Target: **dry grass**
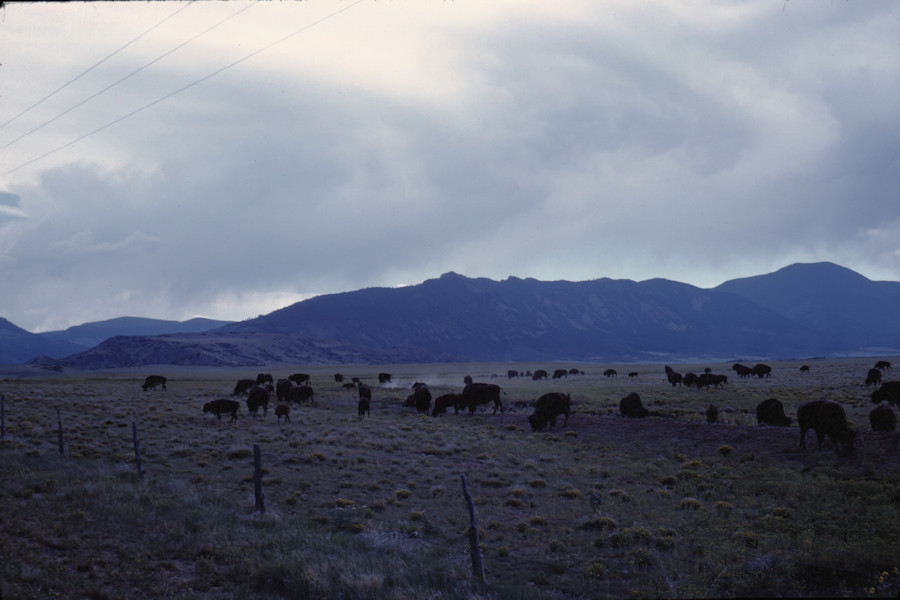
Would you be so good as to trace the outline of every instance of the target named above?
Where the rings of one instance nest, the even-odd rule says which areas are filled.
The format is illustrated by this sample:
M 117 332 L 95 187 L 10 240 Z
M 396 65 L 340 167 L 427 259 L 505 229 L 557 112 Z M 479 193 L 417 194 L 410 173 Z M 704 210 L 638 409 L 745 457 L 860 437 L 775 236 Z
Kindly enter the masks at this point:
M 477 364 L 305 367 L 295 370 L 311 373 L 317 404 L 293 407 L 290 424 L 278 425 L 273 414 L 255 420 L 243 408 L 236 425 L 200 412 L 204 402 L 229 395 L 237 379 L 256 375 L 258 370 L 203 371 L 155 369 L 171 377 L 167 392 L 141 392 L 140 384 L 150 371 L 8 377 L 0 383 L 6 402 L 6 436 L 0 443 L 0 595 L 5 598 L 87 597 L 390 598 L 507 598 L 894 595 L 900 588 L 895 547 L 900 535 L 900 496 L 897 435 L 868 432 L 869 392 L 861 381 L 874 358 L 810 362 L 812 373 L 800 374 L 799 363 L 774 362 L 771 380 L 738 380 L 728 365 L 710 365 L 715 372 L 728 374 L 731 386 L 706 393 L 668 386 L 661 365 L 627 365 L 616 380 L 601 376 L 607 365 L 574 365 L 586 374 L 548 382 L 490 377 L 514 367 L 524 371 L 549 365 Z M 505 404 L 530 403 L 547 390 L 571 393 L 576 410 L 565 427 L 533 435 L 526 419 L 531 409 L 432 418 L 401 407 L 413 381 L 429 382 L 435 395 L 460 390 L 465 374 L 503 386 Z M 797 428 L 756 427 L 754 407 L 766 397 L 781 398 L 790 417 L 803 400 L 825 398 L 840 401 L 862 435 L 854 457 L 838 458 L 830 449 L 799 451 Z M 470 521 L 459 483 L 465 473 L 476 505 L 488 583 L 471 582 L 467 530 Z M 334 371 L 365 378 L 373 387 L 372 416 L 357 419 L 355 392 L 333 382 Z M 637 390 L 647 407 L 667 416 L 636 421 L 618 417 L 618 399 Z M 254 512 L 253 445 L 261 446 L 266 513 Z M 130 423 L 137 422 L 147 479 L 136 479 Z M 60 407 L 69 457 L 58 457 L 56 407 Z M 711 402 L 720 407 L 720 425 L 706 425 L 704 412 Z M 392 386 L 378 386 L 376 376 L 382 370 L 395 374 Z M 702 373 L 704 364 L 675 367 Z M 261 369 L 283 378 L 292 371 Z

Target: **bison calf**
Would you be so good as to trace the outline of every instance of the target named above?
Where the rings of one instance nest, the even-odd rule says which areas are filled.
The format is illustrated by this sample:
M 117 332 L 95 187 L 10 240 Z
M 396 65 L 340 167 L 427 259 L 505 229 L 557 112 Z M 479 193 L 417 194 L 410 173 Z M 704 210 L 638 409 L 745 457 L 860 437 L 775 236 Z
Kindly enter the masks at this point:
M 561 415 L 565 415 L 565 426 L 567 423 L 571 408 L 571 402 L 570 395 L 557 392 L 543 394 L 536 402 L 534 412 L 528 419 L 533 432 L 540 431 L 549 423 L 549 429 L 551 430 L 555 427 L 557 416 Z
M 290 415 L 289 417 L 290 410 L 290 406 L 286 404 L 278 404 L 275 409 L 275 414 L 280 425 L 283 416 L 286 424 L 290 422 Z
M 212 413 L 216 415 L 217 418 L 220 422 L 222 414 L 231 414 L 231 418 L 229 422 L 235 422 L 237 417 L 237 412 L 239 408 L 239 404 L 237 401 L 225 399 L 219 399 L 205 403 L 203 407 L 203 414 Z
M 370 415 L 370 400 L 366 397 L 360 396 L 357 409 L 358 415 L 360 419 L 367 415 Z
M 620 412 L 624 417 L 637 418 L 645 417 L 649 415 L 649 411 L 643 407 L 640 396 L 636 392 L 632 392 L 620 400 Z
M 805 441 L 805 435 L 808 429 L 815 429 L 819 450 L 822 449 L 824 438 L 828 436 L 839 455 L 852 453 L 854 439 L 856 434 L 854 430 L 850 429 L 847 423 L 844 409 L 836 402 L 824 400 L 817 400 L 804 403 L 799 407 L 797 412 L 800 429 L 800 448 L 806 448 Z

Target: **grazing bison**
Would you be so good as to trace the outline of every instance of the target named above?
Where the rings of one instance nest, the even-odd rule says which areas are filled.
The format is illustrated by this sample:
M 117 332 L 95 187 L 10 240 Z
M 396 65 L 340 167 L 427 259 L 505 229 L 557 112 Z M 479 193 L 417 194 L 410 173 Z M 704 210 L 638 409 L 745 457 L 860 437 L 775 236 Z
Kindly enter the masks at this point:
M 569 374 L 572 375 L 576 375 L 583 374 L 583 372 L 576 368 L 572 368 L 569 370 Z
M 877 390 L 873 391 L 871 398 L 872 402 L 876 404 L 885 401 L 890 405 L 895 405 L 900 406 L 900 381 L 890 381 L 882 384 Z
M 564 377 L 568 378 L 568 371 L 565 369 L 556 369 L 552 375 L 552 379 L 560 379 Z
M 502 390 L 497 384 L 475 383 L 466 385 L 462 393 L 465 398 L 465 403 L 469 410 L 470 414 L 474 414 L 479 405 L 493 403 L 494 407 L 493 414 L 496 414 L 497 410 L 504 411 L 500 395 Z
M 446 413 L 447 409 L 454 407 L 456 415 L 457 413 L 466 406 L 466 398 L 461 394 L 449 393 L 440 396 L 434 400 L 434 406 L 432 412 L 432 417 L 437 417 Z
M 604 371 L 603 375 L 609 378 L 610 377 L 617 377 L 617 371 L 611 368 Z
M 619 405 L 622 416 L 633 418 L 641 418 L 649 415 L 649 411 L 643 407 L 640 396 L 636 392 L 632 392 L 620 400 L 620 405 Z
M 549 429 L 552 430 L 556 424 L 557 416 L 561 415 L 565 415 L 565 420 L 564 424 L 566 426 L 571 409 L 571 400 L 570 395 L 557 392 L 553 392 L 542 395 L 535 403 L 535 411 L 528 419 L 533 432 L 539 431 L 549 424 Z
M 770 398 L 759 403 L 756 408 L 756 413 L 758 425 L 789 426 L 792 424 L 792 419 L 787 417 L 784 412 L 783 404 L 778 400 L 774 398 Z
M 888 369 L 892 370 L 891 362 L 884 360 L 880 360 L 875 364 L 875 368 L 882 370 L 884 369 Z
M 163 391 L 166 391 L 167 378 L 163 376 L 157 375 L 146 376 L 144 384 L 142 386 L 143 391 L 146 391 L 150 389 L 154 389 L 157 387 L 161 387 Z
M 717 421 L 719 411 L 716 406 L 711 404 L 705 412 L 706 417 L 708 423 L 716 423 Z
M 803 373 L 809 373 L 810 371 L 810 367 L 807 365 L 802 365 L 799 369 L 800 372 Z
M 538 369 L 533 373 L 532 378 L 533 381 L 537 381 L 543 379 L 547 379 L 548 375 L 547 371 L 542 369 Z
M 868 369 L 868 372 L 865 381 L 865 385 L 876 385 L 881 384 L 882 378 L 882 374 L 880 370 L 875 368 Z
M 232 396 L 245 395 L 247 394 L 251 387 L 256 386 L 257 384 L 256 380 L 247 378 L 238 380 L 232 392 Z
M 753 373 L 757 375 L 758 378 L 771 377 L 771 368 L 770 366 L 760 363 L 753 367 Z
M 226 399 L 217 399 L 204 404 L 203 409 L 203 413 L 213 413 L 220 422 L 222 414 L 231 414 L 231 418 L 229 422 L 235 422 L 237 418 L 237 413 L 239 408 L 239 404 L 237 401 Z
M 667 379 L 670 384 L 674 387 L 683 384 L 683 376 L 679 373 L 672 371 L 667 372 Z
M 304 385 L 303 386 L 291 387 L 287 399 L 291 402 L 295 402 L 299 404 L 306 402 L 314 403 L 314 391 L 310 386 Z
M 284 379 L 279 379 L 276 384 L 275 391 L 276 389 L 276 398 L 278 402 L 287 401 L 290 399 L 291 391 L 294 387 L 291 381 Z
M 516 370 L 511 369 L 507 371 L 507 375 L 508 379 L 516 378 L 519 376 L 519 372 Z
M 703 373 L 697 377 L 695 385 L 699 389 L 706 387 L 708 391 L 710 386 L 718 388 L 722 385 L 727 385 L 727 376 L 708 373 Z
M 288 377 L 289 380 L 294 382 L 299 385 L 309 384 L 311 380 L 310 375 L 303 373 L 294 373 Z
M 754 369 L 746 366 L 739 363 L 734 363 L 731 368 L 737 373 L 740 378 L 745 378 L 749 377 L 754 374 Z
M 800 448 L 806 448 L 805 437 L 807 430 L 811 428 L 815 431 L 818 443 L 818 449 L 821 450 L 823 442 L 826 436 L 831 440 L 838 454 L 848 454 L 852 452 L 855 433 L 847 423 L 844 409 L 836 402 L 825 400 L 817 400 L 804 403 L 798 409 L 798 423 L 800 427 Z
M 361 420 L 365 416 L 370 414 L 370 399 L 367 397 L 360 396 L 358 402 L 357 410 L 358 416 Z
M 632 379 L 636 378 L 639 376 L 638 372 L 634 371 L 628 373 L 628 377 Z
M 248 391 L 248 396 L 246 401 L 249 413 L 256 415 L 259 408 L 262 407 L 264 412 L 264 416 L 266 416 L 270 397 L 266 390 L 258 386 L 253 385 Z
M 697 385 L 697 381 L 698 377 L 695 373 L 691 372 L 687 372 L 683 377 L 683 381 L 682 382 L 684 386 L 689 387 L 693 387 Z
M 873 431 L 895 431 L 896 427 L 896 416 L 893 410 L 888 405 L 880 404 L 871 411 L 869 415 L 870 424 Z
M 256 379 L 256 385 L 262 386 L 267 383 L 271 384 L 275 382 L 271 374 L 263 373 L 258 373 Z
M 283 416 L 286 424 L 290 422 L 290 406 L 286 404 L 278 404 L 275 409 L 275 412 L 279 425 Z
M 392 375 L 389 373 L 385 373 L 383 372 L 378 374 L 378 378 L 379 384 L 382 384 L 391 382 Z
M 413 386 L 414 394 L 409 395 L 406 400 L 403 406 L 410 407 L 415 407 L 418 412 L 428 413 L 431 405 L 432 397 L 431 391 L 425 383 L 416 382 Z
M 344 377 L 342 373 L 335 373 L 334 376 L 334 382 L 339 383 L 343 382 L 344 378 Z

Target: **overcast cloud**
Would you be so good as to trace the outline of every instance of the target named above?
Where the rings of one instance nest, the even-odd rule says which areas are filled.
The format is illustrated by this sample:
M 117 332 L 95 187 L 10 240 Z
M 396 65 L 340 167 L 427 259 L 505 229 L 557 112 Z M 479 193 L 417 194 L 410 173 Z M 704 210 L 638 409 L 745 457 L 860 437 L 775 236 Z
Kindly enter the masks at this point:
M 126 315 L 182 320 L 198 315 L 240 321 L 318 294 L 417 283 L 451 270 L 470 277 L 586 280 L 604 277 L 644 280 L 658 276 L 709 288 L 731 278 L 769 273 L 794 262 L 833 261 L 873 279 L 900 281 L 900 5 L 885 2 L 791 0 L 710 2 L 669 1 L 327 1 L 305 2 L 131 2 L 4 5 L 0 17 L 0 315 L 33 332 Z M 74 82 L 23 114 L 28 108 L 73 78 Z

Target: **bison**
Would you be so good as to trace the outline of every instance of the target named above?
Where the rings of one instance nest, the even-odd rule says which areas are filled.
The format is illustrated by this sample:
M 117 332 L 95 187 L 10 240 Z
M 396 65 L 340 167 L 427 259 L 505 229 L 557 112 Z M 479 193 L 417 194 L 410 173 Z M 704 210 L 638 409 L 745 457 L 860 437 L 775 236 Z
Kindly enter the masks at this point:
M 414 394 L 409 395 L 406 400 L 403 406 L 410 407 L 415 407 L 418 412 L 427 413 L 431 407 L 432 395 L 426 383 L 416 382 L 413 386 Z
M 684 386 L 688 387 L 692 387 L 697 385 L 697 381 L 698 377 L 695 373 L 691 372 L 687 372 L 683 377 L 683 381 L 682 382 Z
M 639 375 L 639 373 L 635 371 L 633 371 L 628 373 L 628 377 L 632 379 L 637 378 Z
M 299 385 L 309 384 L 311 380 L 310 375 L 303 373 L 294 373 L 288 377 L 288 380 L 292 381 Z
M 237 413 L 239 408 L 239 404 L 237 401 L 226 399 L 217 399 L 204 404 L 203 409 L 203 414 L 212 413 L 216 415 L 217 420 L 221 421 L 221 415 L 231 413 L 231 418 L 228 422 L 235 422 L 237 418 Z
M 304 385 L 303 386 L 291 387 L 287 399 L 291 402 L 295 402 L 299 404 L 306 402 L 314 403 L 314 391 L 310 386 Z
M 142 386 L 143 391 L 146 391 L 150 389 L 154 389 L 159 386 L 164 391 L 166 391 L 167 378 L 163 376 L 157 375 L 146 376 L 144 384 Z
M 803 373 L 809 373 L 810 371 L 810 367 L 807 365 L 802 365 L 799 369 L 800 372 Z
M 287 401 L 290 399 L 291 391 L 294 387 L 291 381 L 287 379 L 279 379 L 276 384 L 275 391 L 276 389 L 276 398 L 279 402 L 283 401 Z
M 823 442 L 826 436 L 831 440 L 838 454 L 849 454 L 852 450 L 856 432 L 850 428 L 846 420 L 845 412 L 841 405 L 835 402 L 826 400 L 817 400 L 804 403 L 799 407 L 797 412 L 800 429 L 800 448 L 806 448 L 805 436 L 808 429 L 815 429 L 819 450 L 821 450 Z
M 619 405 L 622 416 L 633 418 L 641 418 L 649 415 L 649 411 L 643 407 L 640 396 L 636 392 L 632 392 L 621 399 Z
M 740 378 L 745 378 L 749 377 L 754 374 L 754 369 L 751 368 L 739 363 L 734 363 L 731 368 L 737 373 Z
M 703 373 L 697 377 L 695 385 L 699 389 L 705 387 L 709 390 L 709 386 L 713 386 L 714 388 L 718 388 L 722 385 L 727 385 L 727 376 L 708 373 Z
M 238 380 L 232 392 L 232 396 L 245 395 L 247 394 L 250 388 L 257 385 L 257 380 L 253 379 L 245 378 Z
M 753 373 L 759 378 L 767 377 L 771 377 L 771 368 L 770 366 L 760 363 L 753 367 Z
M 358 401 L 357 410 L 358 416 L 361 420 L 365 416 L 370 414 L 370 399 L 367 397 L 360 396 Z
M 271 374 L 263 373 L 258 373 L 256 379 L 256 384 L 262 386 L 267 383 L 271 384 L 275 382 Z
M 609 368 L 604 371 L 603 375 L 609 378 L 612 377 L 617 377 L 617 372 L 615 369 Z
M 457 413 L 466 406 L 466 398 L 461 394 L 449 393 L 440 396 L 434 400 L 434 406 L 432 412 L 432 417 L 437 417 L 446 413 L 447 409 L 454 407 L 456 415 Z
M 280 424 L 283 416 L 286 424 L 290 422 L 290 406 L 286 404 L 278 404 L 275 409 L 275 414 Z
M 893 410 L 888 405 L 880 404 L 871 411 L 869 415 L 870 424 L 873 431 L 895 431 L 896 427 L 896 416 Z
M 872 402 L 876 404 L 885 401 L 890 405 L 895 405 L 900 406 L 900 381 L 890 381 L 882 384 L 877 390 L 873 391 L 871 398 Z
M 383 372 L 378 374 L 378 378 L 379 384 L 390 383 L 391 381 L 392 375 L 389 373 Z
M 268 392 L 264 389 L 255 385 L 248 390 L 248 396 L 246 401 L 249 413 L 256 415 L 259 408 L 262 407 L 264 412 L 264 416 L 267 416 L 268 405 L 270 397 Z
M 343 382 L 344 378 L 343 374 L 339 372 L 335 373 L 334 374 L 334 382 L 339 383 Z
M 568 378 L 568 370 L 564 369 L 556 369 L 552 375 L 552 379 L 559 379 L 564 378 L 562 377 Z
M 507 375 L 508 379 L 516 378 L 519 376 L 519 372 L 516 370 L 511 369 L 507 371 Z
M 785 416 L 783 404 L 778 400 L 774 398 L 770 398 L 759 403 L 756 408 L 756 413 L 758 425 L 789 426 L 792 424 L 792 419 Z
M 877 385 L 881 384 L 882 378 L 882 374 L 880 370 L 875 368 L 868 369 L 868 372 L 865 381 L 865 385 Z
M 716 423 L 717 421 L 719 411 L 716 406 L 711 404 L 705 412 L 706 417 L 708 423 Z
M 465 398 L 465 402 L 468 407 L 470 414 L 474 414 L 479 405 L 493 403 L 493 415 L 499 409 L 501 413 L 504 411 L 500 395 L 503 390 L 497 384 L 476 383 L 466 385 L 462 393 Z
M 884 360 L 876 361 L 875 368 L 882 370 L 887 369 L 892 370 L 891 362 Z
M 542 369 L 537 369 L 532 375 L 532 380 L 537 381 L 543 379 L 547 379 L 548 375 L 547 371 Z
M 674 371 L 668 371 L 667 374 L 667 379 L 670 384 L 674 387 L 683 384 L 683 377 L 681 374 Z
M 534 413 L 528 417 L 529 422 L 533 432 L 539 431 L 549 424 L 549 429 L 552 430 L 556 424 L 557 416 L 561 415 L 565 415 L 565 420 L 564 424 L 566 426 L 571 409 L 571 400 L 570 395 L 557 392 L 553 392 L 542 395 L 536 402 Z

